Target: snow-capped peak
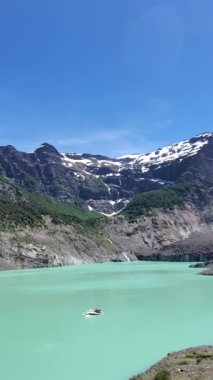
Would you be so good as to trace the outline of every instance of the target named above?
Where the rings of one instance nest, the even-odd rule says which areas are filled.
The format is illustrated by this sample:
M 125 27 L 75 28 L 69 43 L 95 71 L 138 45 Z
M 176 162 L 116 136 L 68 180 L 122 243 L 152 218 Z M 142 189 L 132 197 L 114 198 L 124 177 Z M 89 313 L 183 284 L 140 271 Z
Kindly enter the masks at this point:
M 120 173 L 124 170 L 140 169 L 142 173 L 147 173 L 150 169 L 150 167 L 156 166 L 158 167 L 168 162 L 168 163 L 175 160 L 181 160 L 184 158 L 196 155 L 205 145 L 209 143 L 209 139 L 213 137 L 213 133 L 207 132 L 196 136 L 191 139 L 182 141 L 178 143 L 166 146 L 155 151 L 145 154 L 132 154 L 123 156 L 115 159 L 111 159 L 104 156 L 88 154 L 70 153 L 61 153 L 61 160 L 63 165 L 74 170 L 82 170 L 90 175 L 94 175 L 98 178 L 99 177 L 104 180 L 110 177 L 120 176 Z
M 213 137 L 213 133 L 204 133 L 199 135 L 198 135 L 193 138 L 189 140 L 185 140 L 175 144 L 164 147 L 152 152 L 147 154 L 135 155 L 130 155 L 124 156 L 119 158 L 119 160 L 128 162 L 128 164 L 133 166 L 137 165 L 142 165 L 142 171 L 145 172 L 152 165 L 160 165 L 166 162 L 172 161 L 177 159 L 181 159 L 187 156 L 192 156 L 198 153 L 201 148 L 209 142 L 209 137 Z
M 195 136 L 191 139 L 182 141 L 177 143 L 160 148 L 155 151 L 145 154 L 133 154 L 127 155 L 114 159 L 99 155 L 72 153 L 61 153 L 61 164 L 73 171 L 73 175 L 78 182 L 83 186 L 87 186 L 87 183 L 94 181 L 96 188 L 105 189 L 105 193 L 101 195 L 101 199 L 92 198 L 88 200 L 88 208 L 93 208 L 97 211 L 109 215 L 113 215 L 122 209 L 136 192 L 146 191 L 147 186 L 151 189 L 156 189 L 165 184 L 171 184 L 174 179 L 162 177 L 156 177 L 160 174 L 155 171 L 171 164 L 175 161 L 180 162 L 184 159 L 196 155 L 206 145 L 211 141 L 213 133 L 208 132 Z
M 206 132 L 195 136 L 195 138 L 206 138 L 213 137 L 213 133 L 209 132 Z

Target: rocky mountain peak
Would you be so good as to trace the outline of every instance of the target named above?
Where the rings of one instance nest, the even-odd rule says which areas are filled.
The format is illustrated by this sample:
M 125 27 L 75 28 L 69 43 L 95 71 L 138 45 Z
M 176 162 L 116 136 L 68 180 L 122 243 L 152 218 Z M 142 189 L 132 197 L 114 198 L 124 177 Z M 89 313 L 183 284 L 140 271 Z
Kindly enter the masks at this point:
M 53 154 L 55 155 L 60 156 L 60 154 L 54 146 L 48 143 L 43 143 L 33 152 L 36 154 Z
M 0 147 L 0 150 L 4 152 L 6 154 L 10 154 L 16 152 L 18 152 L 15 147 L 11 145 L 6 145 L 8 146 L 4 146 Z

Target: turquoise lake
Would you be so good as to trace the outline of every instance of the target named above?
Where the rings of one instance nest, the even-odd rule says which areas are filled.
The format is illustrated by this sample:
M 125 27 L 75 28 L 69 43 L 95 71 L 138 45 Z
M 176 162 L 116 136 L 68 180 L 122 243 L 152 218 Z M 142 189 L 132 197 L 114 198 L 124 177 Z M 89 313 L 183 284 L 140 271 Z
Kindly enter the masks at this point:
M 5 380 L 117 380 L 127 380 L 130 376 L 142 371 L 171 351 L 202 344 L 213 344 L 213 277 L 199 276 L 199 269 L 190 269 L 188 263 L 162 263 L 139 262 L 135 263 L 124 263 L 84 265 L 51 269 L 41 269 L 0 272 L 0 360 L 1 378 Z M 88 309 L 97 307 L 103 309 L 105 315 L 91 318 L 84 318 L 81 314 Z

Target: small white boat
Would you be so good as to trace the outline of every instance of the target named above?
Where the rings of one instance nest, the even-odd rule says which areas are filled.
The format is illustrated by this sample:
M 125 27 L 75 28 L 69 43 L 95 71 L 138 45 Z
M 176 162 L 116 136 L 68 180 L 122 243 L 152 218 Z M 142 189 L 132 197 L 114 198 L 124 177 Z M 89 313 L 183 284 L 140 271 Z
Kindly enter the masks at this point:
M 91 309 L 86 312 L 82 314 L 82 315 L 86 317 L 93 316 L 102 315 L 103 313 L 101 309 Z

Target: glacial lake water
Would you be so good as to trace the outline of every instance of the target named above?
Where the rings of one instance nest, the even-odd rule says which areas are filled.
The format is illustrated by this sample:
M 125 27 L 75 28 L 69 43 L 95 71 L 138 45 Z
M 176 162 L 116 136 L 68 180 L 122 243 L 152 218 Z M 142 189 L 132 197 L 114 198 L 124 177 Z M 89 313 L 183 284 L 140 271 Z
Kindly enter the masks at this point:
M 199 269 L 188 269 L 188 263 L 161 263 L 139 262 L 137 263 L 125 263 L 86 265 L 58 268 L 0 272 L 0 367 L 1 379 L 11 380 L 127 380 L 132 375 L 144 370 L 169 352 L 191 346 L 205 344 L 213 344 L 213 277 L 198 276 Z M 80 313 L 99 306 L 104 312 L 104 316 L 85 318 Z

